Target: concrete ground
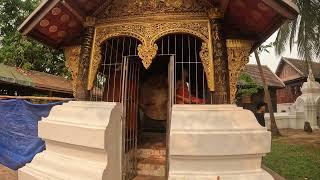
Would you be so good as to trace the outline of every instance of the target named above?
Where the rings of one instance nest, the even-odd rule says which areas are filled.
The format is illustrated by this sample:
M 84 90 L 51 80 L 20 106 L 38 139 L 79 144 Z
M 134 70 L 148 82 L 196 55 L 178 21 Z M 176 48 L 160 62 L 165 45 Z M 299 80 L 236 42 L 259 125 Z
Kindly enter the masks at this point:
M 9 169 L 4 166 L 0 164 L 0 180 L 17 180 L 18 178 L 17 171 L 12 171 L 14 170 Z
M 273 139 L 273 141 L 283 142 L 284 143 L 298 145 L 311 145 L 315 147 L 320 148 L 320 130 L 314 130 L 313 133 L 309 133 L 305 132 L 302 130 L 284 129 L 282 130 L 280 130 L 281 136 L 277 138 Z
M 290 144 L 306 144 L 315 146 L 320 148 L 320 130 L 316 130 L 312 133 L 307 133 L 302 130 L 284 129 L 286 130 L 280 130 L 282 136 L 275 139 L 273 140 L 283 142 Z M 0 164 L 0 180 L 16 180 L 18 179 L 17 175 L 17 171 L 13 171 L 7 168 Z M 272 174 L 274 175 L 276 180 L 282 180 L 282 178 L 281 177 L 277 177 L 278 175 L 276 174 Z M 266 168 L 266 169 L 270 170 L 267 168 Z

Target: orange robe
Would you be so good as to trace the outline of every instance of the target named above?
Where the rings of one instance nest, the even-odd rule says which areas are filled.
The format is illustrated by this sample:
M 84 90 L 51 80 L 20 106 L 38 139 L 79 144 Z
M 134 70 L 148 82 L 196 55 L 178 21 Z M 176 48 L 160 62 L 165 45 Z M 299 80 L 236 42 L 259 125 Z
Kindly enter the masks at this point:
M 205 104 L 206 102 L 206 100 L 204 99 L 198 98 L 191 95 L 191 92 L 190 94 L 186 81 L 185 83 L 179 82 L 177 83 L 176 96 L 176 104 Z

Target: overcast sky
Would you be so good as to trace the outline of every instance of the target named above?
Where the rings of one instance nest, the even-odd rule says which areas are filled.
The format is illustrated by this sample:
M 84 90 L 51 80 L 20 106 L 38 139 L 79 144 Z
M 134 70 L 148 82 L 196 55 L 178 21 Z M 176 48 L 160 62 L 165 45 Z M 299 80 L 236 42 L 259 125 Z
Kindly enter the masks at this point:
M 270 53 L 264 52 L 260 54 L 260 58 L 262 65 L 267 65 L 274 73 L 275 71 L 281 58 L 281 56 L 295 58 L 298 58 L 296 47 L 294 48 L 293 49 L 291 54 L 290 51 L 289 46 L 286 51 L 280 56 L 276 56 L 274 48 L 269 48 Z M 265 44 L 269 44 L 270 42 L 274 42 L 276 38 L 277 33 L 274 33 L 265 43 Z M 256 59 L 254 58 L 254 54 L 251 54 L 250 59 L 250 64 L 256 64 Z

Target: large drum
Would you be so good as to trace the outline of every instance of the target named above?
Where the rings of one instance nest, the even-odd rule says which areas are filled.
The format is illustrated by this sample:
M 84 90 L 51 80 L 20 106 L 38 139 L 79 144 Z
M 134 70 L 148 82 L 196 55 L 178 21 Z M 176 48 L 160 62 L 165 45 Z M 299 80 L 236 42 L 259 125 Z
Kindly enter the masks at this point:
M 156 74 L 158 75 L 149 76 L 143 83 L 140 90 L 140 107 L 144 114 L 148 117 L 154 120 L 158 120 L 163 121 L 167 119 L 168 97 L 168 83 L 167 76 L 163 74 Z

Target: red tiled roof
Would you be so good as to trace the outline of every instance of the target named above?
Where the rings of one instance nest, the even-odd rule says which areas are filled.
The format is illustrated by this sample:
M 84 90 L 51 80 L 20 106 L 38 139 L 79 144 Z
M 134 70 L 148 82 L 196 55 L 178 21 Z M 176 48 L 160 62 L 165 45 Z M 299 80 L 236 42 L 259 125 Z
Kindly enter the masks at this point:
M 33 81 L 36 88 L 43 89 L 48 89 L 56 91 L 60 91 L 65 92 L 72 93 L 72 85 L 71 81 L 61 76 L 57 76 L 42 72 L 34 71 L 29 71 L 30 75 L 30 77 Z
M 285 87 L 285 85 L 278 76 L 271 71 L 268 66 L 262 66 L 267 85 L 273 87 L 281 88 Z M 258 84 L 263 85 L 262 80 L 260 74 L 260 72 L 257 65 L 253 64 L 247 64 L 243 72 L 249 74 Z
M 292 68 L 294 68 L 301 72 L 302 74 L 300 75 L 307 77 L 308 77 L 309 73 L 307 64 L 305 60 L 290 58 L 282 57 L 283 60 L 289 62 L 290 65 L 295 66 Z M 320 63 L 314 62 L 312 62 L 312 68 L 314 75 L 316 78 L 320 78 Z

